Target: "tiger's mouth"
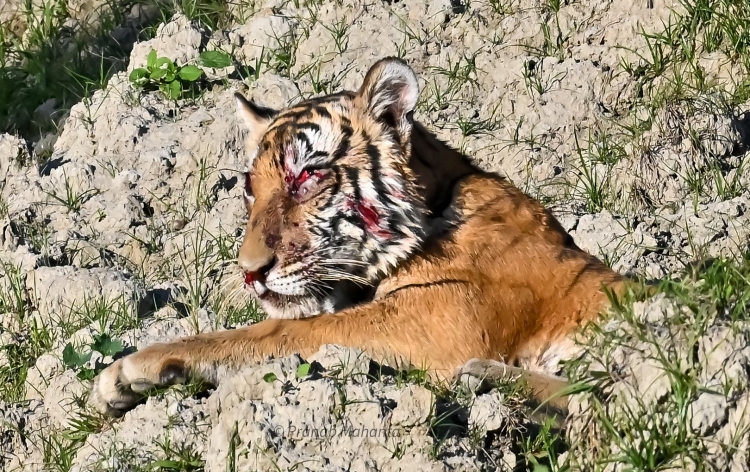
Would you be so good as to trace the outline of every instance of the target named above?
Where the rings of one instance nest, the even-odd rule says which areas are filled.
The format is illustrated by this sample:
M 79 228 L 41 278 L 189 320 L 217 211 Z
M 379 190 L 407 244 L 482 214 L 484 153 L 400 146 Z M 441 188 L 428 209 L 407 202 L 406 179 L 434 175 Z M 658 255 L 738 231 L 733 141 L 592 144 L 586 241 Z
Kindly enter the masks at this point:
M 294 308 L 301 305 L 300 297 L 281 294 L 274 291 L 267 286 L 264 280 L 260 280 L 249 277 L 246 273 L 244 283 L 244 288 L 250 296 L 258 301 L 263 311 L 271 318 L 296 318 L 303 317 L 303 313 L 298 313 L 298 310 Z
M 251 291 L 257 297 L 262 300 L 265 297 L 272 293 L 266 286 L 266 274 L 262 272 L 245 272 L 245 289 Z
M 244 284 L 245 282 L 245 289 L 251 291 L 260 299 L 267 297 L 274 292 L 269 290 L 265 284 L 265 280 L 261 280 L 252 273 L 245 273 Z
M 243 282 L 244 288 L 248 294 L 258 301 L 260 306 L 269 318 L 282 318 L 291 319 L 304 318 L 334 312 L 364 301 L 371 299 L 374 293 L 374 286 L 364 286 L 354 282 L 348 278 L 332 280 L 327 280 L 325 284 L 315 284 L 308 280 L 297 280 L 299 286 L 295 293 L 284 293 L 284 288 L 276 286 L 279 278 L 269 271 L 260 273 L 245 273 Z M 310 289 L 314 284 L 314 290 Z
M 244 273 L 244 289 L 255 299 L 259 302 L 260 307 L 269 318 L 285 318 L 290 319 L 303 318 L 320 314 L 326 311 L 322 300 L 318 297 L 304 293 L 285 293 L 277 287 L 278 283 L 278 276 L 274 275 L 275 264 L 271 264 L 259 272 Z

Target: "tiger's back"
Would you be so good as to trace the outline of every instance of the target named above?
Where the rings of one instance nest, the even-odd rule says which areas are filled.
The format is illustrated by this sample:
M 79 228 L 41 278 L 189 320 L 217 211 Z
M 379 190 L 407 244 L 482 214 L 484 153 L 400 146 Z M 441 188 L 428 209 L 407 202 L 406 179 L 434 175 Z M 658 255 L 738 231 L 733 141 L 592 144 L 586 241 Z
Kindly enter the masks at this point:
M 456 330 L 455 326 L 440 326 L 432 321 L 446 318 L 432 314 L 420 317 L 421 304 L 425 303 L 415 287 L 430 285 L 452 288 L 451 297 L 471 300 L 471 316 L 458 322 L 467 324 L 483 336 L 486 352 L 473 355 L 501 359 L 509 364 L 532 370 L 554 374 L 559 371 L 559 361 L 575 354 L 576 349 L 570 338 L 571 333 L 585 322 L 595 320 L 606 306 L 607 298 L 604 286 L 619 294 L 625 286 L 625 278 L 610 269 L 599 260 L 577 247 L 570 236 L 547 210 L 507 181 L 493 174 L 476 171 L 459 178 L 454 189 L 454 196 L 448 209 L 448 231 L 428 243 L 420 254 L 408 261 L 380 284 L 377 296 L 384 297 L 399 290 L 414 290 L 414 300 L 401 300 L 408 306 L 435 331 Z

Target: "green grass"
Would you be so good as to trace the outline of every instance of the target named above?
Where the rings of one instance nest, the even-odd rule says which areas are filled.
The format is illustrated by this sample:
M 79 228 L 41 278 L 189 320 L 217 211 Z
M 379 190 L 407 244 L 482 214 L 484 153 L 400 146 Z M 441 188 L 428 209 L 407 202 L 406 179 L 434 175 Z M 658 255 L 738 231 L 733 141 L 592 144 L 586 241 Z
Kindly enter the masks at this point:
M 621 323 L 616 329 L 591 326 L 585 344 L 589 355 L 566 366 L 573 382 L 587 383 L 592 389 L 584 395 L 587 405 L 573 421 L 589 425 L 578 431 L 580 438 L 572 444 L 572 456 L 584 470 L 602 470 L 610 461 L 632 470 L 654 471 L 684 460 L 698 464 L 698 470 L 711 466 L 706 456 L 711 437 L 703 439 L 691 431 L 690 406 L 702 392 L 717 389 L 701 382 L 700 377 L 704 360 L 698 356 L 700 341 L 711 326 L 747 332 L 748 312 L 750 297 L 750 253 L 745 253 L 738 262 L 727 259 L 717 259 L 704 265 L 687 269 L 682 280 L 663 280 L 658 289 L 675 308 L 659 321 L 646 321 L 639 315 L 633 303 L 645 300 L 643 294 L 631 293 L 615 303 L 612 316 Z M 654 365 L 665 379 L 669 394 L 655 399 L 613 389 L 613 385 L 623 386 L 620 379 L 629 378 L 629 373 L 613 371 L 622 352 L 645 356 L 645 362 Z M 718 389 L 718 394 L 729 395 L 733 388 L 729 378 Z M 750 432 L 746 423 L 744 432 L 738 431 L 739 436 Z M 683 352 L 696 352 L 693 356 L 684 357 Z M 724 444 L 731 451 L 732 444 Z
M 118 8 L 106 13 L 94 30 L 83 29 L 79 34 L 71 34 L 65 23 L 71 15 L 65 0 L 48 0 L 39 12 L 34 12 L 29 5 L 24 4 L 22 14 L 27 27 L 24 37 L 19 36 L 6 25 L 0 25 L 0 132 L 18 132 L 24 136 L 33 137 L 53 128 L 53 124 L 34 119 L 33 112 L 40 105 L 51 99 L 58 101 L 56 107 L 64 110 L 76 103 L 96 87 L 103 87 L 112 73 L 124 68 L 126 54 L 108 34 L 124 20 Z
M 8 402 L 16 402 L 24 399 L 25 390 L 24 385 L 29 369 L 40 355 L 44 354 L 52 348 L 54 341 L 53 335 L 49 328 L 32 316 L 31 307 L 27 299 L 25 289 L 25 278 L 20 268 L 7 264 L 1 264 L 0 269 L 0 313 L 5 314 L 2 321 L 5 328 L 0 328 L 12 336 L 13 342 L 0 347 L 7 358 L 7 365 L 0 366 L 0 400 Z
M 711 92 L 720 93 L 727 96 L 729 105 L 736 105 L 748 100 L 747 78 L 750 68 L 750 18 L 743 3 L 735 0 L 681 0 L 681 13 L 674 13 L 661 30 L 650 32 L 642 31 L 641 35 L 646 43 L 646 49 L 636 53 L 637 61 L 633 62 L 623 61 L 622 69 L 636 80 L 644 96 L 643 105 L 656 109 L 667 103 Z M 718 54 L 725 63 L 741 67 L 742 73 L 725 81 L 711 76 L 700 60 L 710 54 Z
M 105 88 L 112 75 L 125 69 L 128 59 L 128 43 L 120 44 L 111 34 L 118 28 L 127 24 L 126 14 L 134 5 L 157 6 L 160 12 L 154 20 L 165 21 L 179 10 L 190 19 L 212 30 L 226 26 L 233 21 L 246 18 L 254 12 L 251 2 L 235 9 L 233 15 L 229 10 L 229 3 L 224 0 L 180 0 L 174 3 L 158 0 L 110 0 L 103 5 L 98 13 L 98 21 L 90 24 L 83 22 L 80 28 L 74 31 L 65 23 L 73 16 L 67 0 L 45 0 L 39 9 L 32 8 L 30 2 L 23 2 L 18 16 L 22 29 L 10 24 L 0 24 L 0 132 L 18 133 L 32 142 L 48 132 L 55 131 L 58 122 L 70 107 L 97 90 Z M 154 21 L 136 25 L 133 33 L 141 40 L 150 38 L 156 32 Z M 36 109 L 49 100 L 54 100 L 55 113 L 51 120 L 33 114 Z

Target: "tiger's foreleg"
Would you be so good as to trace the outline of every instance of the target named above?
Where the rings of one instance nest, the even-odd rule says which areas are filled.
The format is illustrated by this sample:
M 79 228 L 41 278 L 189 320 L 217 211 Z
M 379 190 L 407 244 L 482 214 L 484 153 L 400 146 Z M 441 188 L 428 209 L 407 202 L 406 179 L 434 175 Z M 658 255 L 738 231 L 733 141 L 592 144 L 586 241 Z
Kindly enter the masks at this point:
M 428 310 L 410 311 L 402 307 L 410 305 L 397 297 L 363 305 L 335 314 L 297 320 L 269 319 L 245 328 L 207 333 L 183 338 L 171 342 L 152 345 L 118 360 L 107 368 L 95 379 L 90 401 L 100 411 L 109 415 L 118 416 L 136 404 L 153 388 L 182 383 L 194 379 L 215 385 L 226 375 L 273 356 L 284 356 L 298 353 L 304 357 L 313 354 L 324 344 L 335 344 L 363 349 L 371 358 L 397 368 L 402 364 L 425 368 L 434 375 L 450 378 L 455 368 L 471 358 L 487 356 L 488 351 L 482 347 L 478 334 L 474 340 L 470 322 L 456 322 L 462 309 L 450 309 L 451 319 L 440 321 L 441 315 Z

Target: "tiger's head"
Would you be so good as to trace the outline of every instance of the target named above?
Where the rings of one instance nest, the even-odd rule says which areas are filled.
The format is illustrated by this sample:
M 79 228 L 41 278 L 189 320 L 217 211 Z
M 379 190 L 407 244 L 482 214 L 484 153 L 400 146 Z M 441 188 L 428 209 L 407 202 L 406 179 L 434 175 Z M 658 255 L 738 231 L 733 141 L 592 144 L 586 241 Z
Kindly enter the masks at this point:
M 245 176 L 245 200 L 249 216 L 238 262 L 245 278 L 245 286 L 253 295 L 270 318 L 301 318 L 337 310 L 352 302 L 351 293 L 358 286 L 373 286 L 416 250 L 424 240 L 426 208 L 410 166 L 412 118 L 419 94 L 417 79 L 412 69 L 400 59 L 385 58 L 371 66 L 358 92 L 343 92 L 307 100 L 282 110 L 273 110 L 251 102 L 236 93 L 238 113 L 247 128 L 248 171 Z

